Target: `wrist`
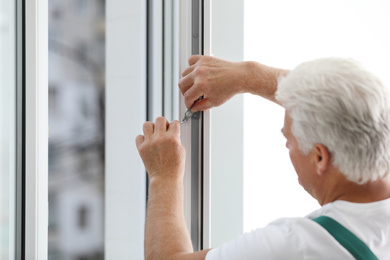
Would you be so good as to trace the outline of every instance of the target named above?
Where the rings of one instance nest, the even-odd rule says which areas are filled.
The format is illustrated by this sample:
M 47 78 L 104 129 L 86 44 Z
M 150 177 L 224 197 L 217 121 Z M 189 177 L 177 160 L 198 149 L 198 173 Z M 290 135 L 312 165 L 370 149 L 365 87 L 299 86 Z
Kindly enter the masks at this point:
M 155 202 L 158 202 L 158 206 L 162 206 L 170 212 L 176 214 L 178 207 L 182 206 L 184 198 L 184 186 L 182 178 L 165 178 L 162 176 L 157 176 L 149 179 L 149 183 L 148 196 L 149 206 L 154 205 L 153 208 L 157 207 L 156 206 Z
M 244 83 L 246 85 L 243 87 L 245 93 L 248 93 L 261 96 L 262 97 L 274 101 L 274 95 L 277 89 L 278 81 L 279 78 L 288 74 L 290 71 L 286 70 L 270 67 L 257 62 L 252 61 L 248 61 L 246 64 L 246 75 Z
M 181 175 L 175 175 L 171 176 L 163 174 L 154 175 L 149 173 L 149 182 L 150 186 L 173 186 L 171 185 L 178 186 L 183 185 L 183 176 Z
M 239 68 L 235 71 L 239 74 L 235 77 L 237 78 L 237 82 L 235 88 L 235 94 L 238 94 L 249 93 L 251 88 L 251 82 L 254 80 L 251 80 L 253 73 L 255 65 L 255 62 L 249 61 L 244 61 L 240 62 L 237 62 Z
M 258 83 L 259 75 L 263 65 L 259 63 L 252 61 L 246 61 L 242 62 L 242 71 L 243 73 L 241 79 L 242 79 L 240 83 L 239 88 L 240 93 L 246 93 L 257 94 Z

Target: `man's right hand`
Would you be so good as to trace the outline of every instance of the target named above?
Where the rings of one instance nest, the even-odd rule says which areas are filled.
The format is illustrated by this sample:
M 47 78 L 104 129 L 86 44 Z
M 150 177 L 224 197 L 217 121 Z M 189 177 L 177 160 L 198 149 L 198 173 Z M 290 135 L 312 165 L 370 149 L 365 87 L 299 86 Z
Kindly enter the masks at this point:
M 221 105 L 238 93 L 243 93 L 247 71 L 245 62 L 231 62 L 208 56 L 195 55 L 189 58 L 189 67 L 181 74 L 183 76 L 179 82 L 179 88 L 185 99 L 185 104 L 187 108 L 191 108 L 193 112 L 206 110 Z M 203 95 L 203 99 L 194 104 L 195 101 Z

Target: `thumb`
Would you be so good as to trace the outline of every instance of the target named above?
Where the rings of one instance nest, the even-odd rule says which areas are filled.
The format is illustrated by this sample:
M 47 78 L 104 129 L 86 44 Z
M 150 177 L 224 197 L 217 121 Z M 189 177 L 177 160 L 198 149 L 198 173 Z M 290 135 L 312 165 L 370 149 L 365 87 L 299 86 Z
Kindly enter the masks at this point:
M 139 135 L 137 136 L 135 142 L 136 140 L 136 145 L 138 150 L 140 149 L 140 145 L 144 142 L 145 138 L 144 135 Z

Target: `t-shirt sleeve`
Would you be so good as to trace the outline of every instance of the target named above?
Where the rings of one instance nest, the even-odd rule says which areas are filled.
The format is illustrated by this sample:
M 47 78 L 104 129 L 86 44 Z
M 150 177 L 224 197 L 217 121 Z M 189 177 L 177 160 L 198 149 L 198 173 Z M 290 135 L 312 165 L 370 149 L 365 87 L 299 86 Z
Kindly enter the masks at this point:
M 209 251 L 206 256 L 206 260 L 218 260 L 241 259 L 266 259 L 270 260 L 275 259 L 302 259 L 304 250 L 302 241 L 292 229 L 289 221 L 282 220 L 275 221 L 266 226 L 267 227 L 257 229 L 249 233 L 244 234 L 231 241 Z

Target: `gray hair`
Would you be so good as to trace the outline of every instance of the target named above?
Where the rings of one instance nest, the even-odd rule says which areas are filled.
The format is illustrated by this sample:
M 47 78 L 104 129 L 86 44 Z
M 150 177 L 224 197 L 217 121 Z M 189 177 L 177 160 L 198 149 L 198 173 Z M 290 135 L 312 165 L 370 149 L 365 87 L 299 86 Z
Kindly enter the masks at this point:
M 293 121 L 292 126 L 292 132 L 297 140 L 300 149 L 304 154 L 308 154 L 316 143 L 324 144 L 331 154 L 332 162 L 350 181 L 360 184 L 385 178 L 389 175 L 390 167 L 390 99 L 388 91 L 379 79 L 355 60 L 339 58 L 324 58 L 303 63 L 290 72 L 285 78 L 279 79 L 278 89 L 276 93 L 276 98 L 289 113 Z

